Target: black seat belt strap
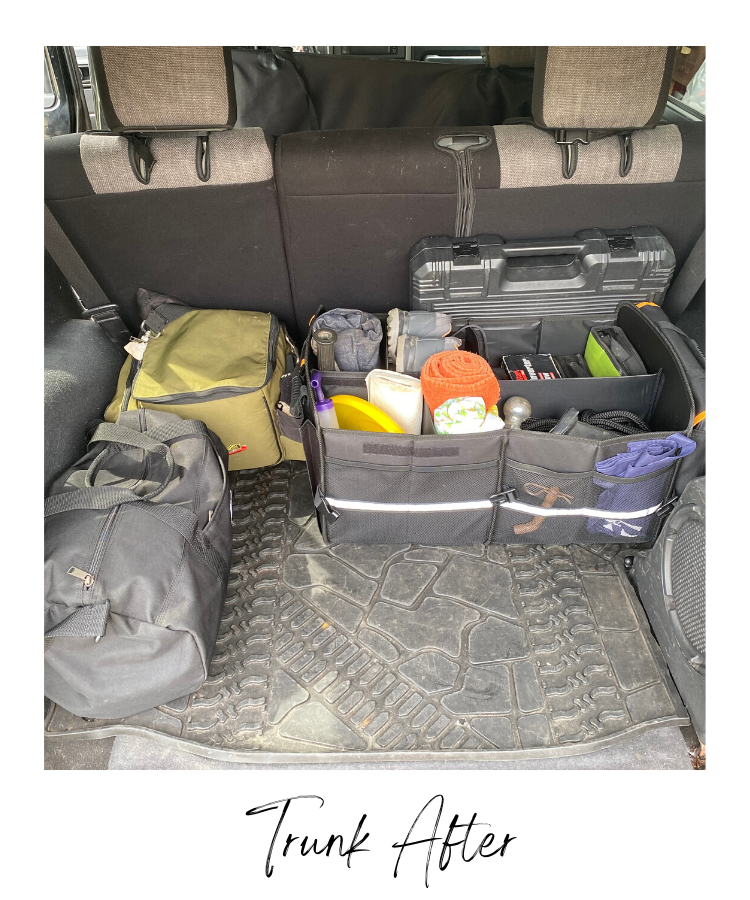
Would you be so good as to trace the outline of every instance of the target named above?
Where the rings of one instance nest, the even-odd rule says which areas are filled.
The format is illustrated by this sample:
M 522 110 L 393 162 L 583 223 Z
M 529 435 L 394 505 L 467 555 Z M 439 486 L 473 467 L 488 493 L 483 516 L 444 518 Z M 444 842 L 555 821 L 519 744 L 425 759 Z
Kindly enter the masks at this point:
M 699 290 L 705 280 L 705 230 L 704 230 L 682 267 L 668 293 L 662 308 L 673 323 L 677 322 Z
M 130 338 L 130 331 L 125 324 L 119 314 L 118 307 L 110 301 L 74 247 L 45 203 L 44 218 L 45 248 L 55 262 L 77 296 L 87 315 L 100 326 L 110 340 L 120 347 L 124 346 Z

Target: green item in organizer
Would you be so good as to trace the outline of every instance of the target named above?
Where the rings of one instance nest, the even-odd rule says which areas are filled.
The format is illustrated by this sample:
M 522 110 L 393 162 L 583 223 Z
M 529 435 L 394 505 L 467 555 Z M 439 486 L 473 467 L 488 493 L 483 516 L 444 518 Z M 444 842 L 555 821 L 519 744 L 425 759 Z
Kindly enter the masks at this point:
M 620 376 L 620 374 L 611 360 L 606 350 L 597 340 L 592 330 L 588 337 L 584 355 L 584 358 L 590 372 L 593 377 L 615 377 Z

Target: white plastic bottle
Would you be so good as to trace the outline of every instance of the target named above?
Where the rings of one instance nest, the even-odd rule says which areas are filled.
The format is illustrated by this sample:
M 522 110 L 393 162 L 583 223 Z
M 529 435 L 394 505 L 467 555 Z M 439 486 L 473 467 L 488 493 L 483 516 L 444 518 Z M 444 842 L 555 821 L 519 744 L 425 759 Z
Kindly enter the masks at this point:
M 322 390 L 321 383 L 322 379 L 320 373 L 317 371 L 310 381 L 311 386 L 316 392 L 318 398 L 315 404 L 319 422 L 322 428 L 340 428 L 332 399 L 325 399 Z

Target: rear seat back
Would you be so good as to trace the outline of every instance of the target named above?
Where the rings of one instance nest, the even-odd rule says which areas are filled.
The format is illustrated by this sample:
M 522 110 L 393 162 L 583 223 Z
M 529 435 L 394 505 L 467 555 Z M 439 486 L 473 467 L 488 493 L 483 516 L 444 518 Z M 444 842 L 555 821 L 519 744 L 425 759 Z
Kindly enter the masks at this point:
M 488 136 L 490 145 L 472 156 L 476 199 L 472 233 L 498 233 L 507 240 L 566 237 L 584 228 L 656 225 L 673 245 L 679 269 L 704 228 L 705 196 L 704 126 L 698 122 L 645 128 L 661 118 L 673 55 L 667 48 L 620 48 L 613 63 L 610 48 L 582 48 L 586 51 L 607 50 L 596 58 L 610 60 L 605 83 L 597 80 L 603 70 L 588 63 L 592 55 L 581 48 L 538 48 L 535 75 L 536 122 L 473 128 L 420 128 L 287 134 L 277 140 L 276 167 L 289 268 L 300 326 L 319 304 L 353 306 L 376 312 L 409 304 L 409 249 L 424 236 L 455 233 L 457 178 L 453 160 L 433 143 L 441 135 L 471 132 Z M 577 145 L 577 164 L 570 178 L 563 175 L 563 141 L 579 137 L 591 143 Z M 631 165 L 627 174 L 621 174 L 621 131 L 630 132 Z
M 490 67 L 496 67 L 501 66 L 511 68 L 532 68 L 535 64 L 535 48 L 524 46 L 507 46 L 503 47 L 490 47 L 482 48 L 483 55 Z
M 290 326 L 294 318 L 273 174 L 273 139 L 257 128 L 231 130 L 236 116 L 231 54 L 222 47 L 92 47 L 92 63 L 106 120 L 113 132 L 66 135 L 45 141 L 45 202 L 128 325 L 136 334 L 140 321 L 134 296 L 139 286 L 165 293 L 198 307 L 248 309 L 272 312 Z M 138 151 L 144 142 L 155 159 L 147 183 L 142 180 L 147 167 L 138 160 Z M 208 172 L 196 158 L 203 155 L 198 135 L 208 135 Z
M 330 308 L 337 306 L 361 308 L 373 312 L 383 312 L 397 305 L 408 309 L 409 285 L 408 265 L 409 249 L 428 234 L 453 234 L 456 215 L 456 170 L 452 159 L 434 146 L 434 140 L 452 129 L 417 127 L 413 128 L 294 133 L 278 137 L 275 161 L 287 253 L 299 328 L 304 327 L 320 303 Z M 475 183 L 483 180 L 486 153 L 475 156 Z

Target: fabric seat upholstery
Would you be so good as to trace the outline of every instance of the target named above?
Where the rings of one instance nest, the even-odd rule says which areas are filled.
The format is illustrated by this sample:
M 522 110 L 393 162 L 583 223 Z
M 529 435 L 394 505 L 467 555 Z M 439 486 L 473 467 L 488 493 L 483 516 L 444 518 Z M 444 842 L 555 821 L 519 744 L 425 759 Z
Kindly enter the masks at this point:
M 92 47 L 92 61 L 108 124 L 115 123 L 113 133 L 73 134 L 45 141 L 45 202 L 110 299 L 119 306 L 122 318 L 134 332 L 140 323 L 134 296 L 139 286 L 165 293 L 200 307 L 247 309 L 272 312 L 290 326 L 294 319 L 273 175 L 273 140 L 258 128 L 230 130 L 236 115 L 230 53 L 222 48 Z M 155 159 L 149 183 L 140 183 L 130 160 L 133 133 L 146 140 Z M 209 178 L 204 182 L 197 174 L 196 143 L 200 135 L 208 135 Z
M 395 306 L 408 307 L 410 247 L 428 235 L 453 235 L 456 216 L 457 173 L 451 157 L 434 146 L 437 137 L 448 134 L 478 133 L 488 136 L 488 146 L 471 157 L 476 198 L 472 233 L 497 233 L 507 240 L 568 237 L 581 229 L 654 225 L 664 233 L 675 250 L 678 271 L 705 226 L 705 128 L 700 122 L 635 130 L 631 138 L 633 157 L 630 173 L 620 177 L 620 137 L 608 130 L 578 149 L 578 168 L 570 179 L 562 176 L 562 154 L 553 132 L 535 122 L 472 128 L 409 128 L 286 134 L 277 139 L 275 161 L 287 256 L 299 326 L 303 328 L 318 305 L 359 307 L 381 313 Z M 654 104 L 641 104 L 640 113 L 645 127 L 667 100 L 661 89 L 670 54 L 663 47 L 650 71 Z M 585 92 L 590 70 L 584 66 L 579 76 L 584 83 L 573 86 L 570 72 L 547 89 L 546 116 L 565 108 L 565 92 Z M 565 48 L 538 48 L 534 92 L 545 91 L 545 59 L 558 59 Z M 618 107 L 624 116 L 630 115 L 625 92 L 621 89 L 613 101 L 607 93 L 592 94 L 606 104 L 607 122 L 616 121 Z M 631 88 L 643 93 L 645 74 Z M 593 108 L 590 122 L 604 121 Z
M 43 272 L 45 276 L 44 383 L 44 484 L 45 494 L 56 477 L 83 455 L 86 448 L 86 432 L 89 424 L 100 419 L 115 390 L 117 379 L 125 354 L 114 346 L 99 326 L 91 321 L 82 320 L 79 306 L 58 268 L 46 252 Z

